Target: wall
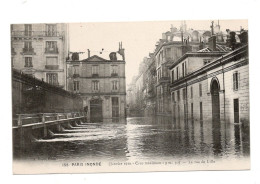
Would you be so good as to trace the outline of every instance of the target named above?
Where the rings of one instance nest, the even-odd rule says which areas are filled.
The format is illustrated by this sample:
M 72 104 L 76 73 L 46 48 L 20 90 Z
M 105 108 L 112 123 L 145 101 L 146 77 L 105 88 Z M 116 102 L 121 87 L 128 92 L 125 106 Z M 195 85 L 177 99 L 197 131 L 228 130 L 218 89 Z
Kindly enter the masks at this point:
M 62 112 L 83 111 L 83 104 L 82 99 L 78 96 L 59 88 L 27 75 L 20 73 L 19 71 L 13 70 L 12 73 L 12 97 L 13 111 L 13 115 L 20 113 L 39 113 L 58 112 Z
M 250 125 L 249 124 L 249 68 L 248 61 L 246 57 L 240 57 L 240 59 L 231 61 L 224 64 L 208 71 L 188 80 L 187 81 L 187 102 L 183 98 L 183 89 L 186 89 L 186 83 L 181 83 L 177 86 L 171 91 L 172 97 L 171 103 L 173 115 L 177 118 L 184 119 L 184 104 L 188 103 L 188 118 L 191 119 L 191 103 L 193 103 L 193 116 L 194 120 L 200 120 L 200 102 L 202 102 L 203 108 L 203 120 L 207 121 L 212 120 L 212 107 L 211 84 L 212 80 L 216 80 L 218 82 L 220 89 L 219 93 L 220 111 L 220 121 L 228 123 L 234 123 L 234 99 L 239 99 L 239 121 L 246 126 Z M 233 73 L 238 71 L 238 90 L 233 90 Z M 202 96 L 199 95 L 199 83 L 202 87 Z M 177 100 L 177 91 L 180 91 L 180 101 Z M 191 86 L 193 89 L 193 98 L 191 98 Z M 175 104 L 175 110 L 173 109 Z M 179 105 L 179 111 L 177 110 Z M 175 102 L 172 100 L 175 99 Z

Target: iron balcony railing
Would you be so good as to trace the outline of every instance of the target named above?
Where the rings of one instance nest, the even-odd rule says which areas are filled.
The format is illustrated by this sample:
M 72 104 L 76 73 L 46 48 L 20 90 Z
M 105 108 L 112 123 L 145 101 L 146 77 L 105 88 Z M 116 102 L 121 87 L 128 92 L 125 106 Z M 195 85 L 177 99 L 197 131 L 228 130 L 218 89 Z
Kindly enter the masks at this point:
M 26 37 L 59 37 L 63 35 L 60 32 L 56 31 L 12 31 L 11 34 L 11 36 Z
M 59 69 L 59 65 L 45 65 L 45 69 L 52 70 L 58 70 Z
M 54 54 L 60 53 L 58 51 L 58 50 L 57 46 L 56 48 L 45 48 L 45 53 Z
M 35 54 L 34 49 L 35 48 L 30 48 L 32 47 L 28 48 L 23 48 L 23 54 Z

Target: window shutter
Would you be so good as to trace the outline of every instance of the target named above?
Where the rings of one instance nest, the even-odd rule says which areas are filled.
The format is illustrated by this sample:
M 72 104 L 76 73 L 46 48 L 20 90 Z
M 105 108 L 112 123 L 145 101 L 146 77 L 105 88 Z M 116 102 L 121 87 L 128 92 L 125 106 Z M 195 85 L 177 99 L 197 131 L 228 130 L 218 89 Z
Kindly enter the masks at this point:
M 232 81 L 233 85 L 233 90 L 235 90 L 235 73 L 233 73 L 233 77 Z
M 71 77 L 72 77 L 73 73 L 72 67 L 69 67 L 68 70 L 68 76 Z
M 237 73 L 238 77 L 237 78 L 238 82 L 237 80 L 238 86 L 238 91 L 240 88 L 240 73 Z
M 73 91 L 73 83 L 74 85 L 73 80 L 69 79 L 68 86 L 69 91 Z

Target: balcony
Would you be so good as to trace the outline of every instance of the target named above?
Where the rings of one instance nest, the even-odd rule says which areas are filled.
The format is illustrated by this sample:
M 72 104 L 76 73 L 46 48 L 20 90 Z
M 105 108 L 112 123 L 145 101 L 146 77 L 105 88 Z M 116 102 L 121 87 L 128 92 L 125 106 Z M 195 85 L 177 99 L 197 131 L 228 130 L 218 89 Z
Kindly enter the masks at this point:
M 45 65 L 45 69 L 52 70 L 58 70 L 59 69 L 59 65 Z
M 35 55 L 34 48 L 23 48 L 23 52 L 20 54 L 25 55 Z
M 73 74 L 73 78 L 77 78 L 81 76 L 78 74 Z
M 48 54 L 58 54 L 59 52 L 58 53 L 58 48 L 57 47 L 55 48 L 45 48 L 45 53 Z
M 170 77 L 161 77 L 158 81 L 158 83 L 166 83 L 170 81 Z
M 112 72 L 111 77 L 118 77 L 118 74 L 117 73 L 113 73 Z
M 92 77 L 99 77 L 99 74 L 92 74 Z
M 46 31 L 12 31 L 11 34 L 12 37 L 60 37 L 63 35 L 59 33 L 61 32 L 53 31 L 52 32 Z

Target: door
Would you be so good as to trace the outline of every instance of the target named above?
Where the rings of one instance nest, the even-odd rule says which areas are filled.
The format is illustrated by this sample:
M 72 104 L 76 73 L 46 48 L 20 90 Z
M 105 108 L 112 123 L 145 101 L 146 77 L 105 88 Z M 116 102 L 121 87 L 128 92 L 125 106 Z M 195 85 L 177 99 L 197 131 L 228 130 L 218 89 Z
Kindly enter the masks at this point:
M 234 99 L 234 123 L 239 123 L 239 99 Z
M 221 139 L 221 132 L 220 115 L 220 105 L 219 94 L 220 88 L 218 83 L 217 80 L 214 80 L 211 85 L 211 89 L 212 107 L 212 125 L 213 151 L 215 155 L 216 155 L 220 154 L 222 150 Z
M 117 97 L 112 97 L 112 118 L 116 118 L 119 117 L 119 98 Z
M 215 79 L 212 83 L 211 88 L 212 105 L 212 118 L 213 122 L 219 122 L 220 120 L 220 109 L 219 94 L 219 86 L 216 80 Z
M 100 99 L 94 99 L 90 101 L 90 121 L 93 122 L 102 122 L 103 118 L 102 113 L 102 100 Z

